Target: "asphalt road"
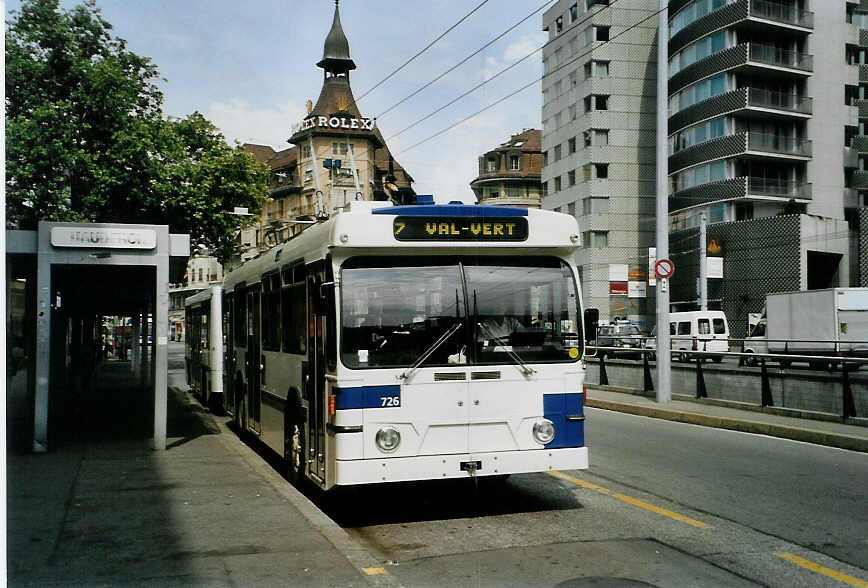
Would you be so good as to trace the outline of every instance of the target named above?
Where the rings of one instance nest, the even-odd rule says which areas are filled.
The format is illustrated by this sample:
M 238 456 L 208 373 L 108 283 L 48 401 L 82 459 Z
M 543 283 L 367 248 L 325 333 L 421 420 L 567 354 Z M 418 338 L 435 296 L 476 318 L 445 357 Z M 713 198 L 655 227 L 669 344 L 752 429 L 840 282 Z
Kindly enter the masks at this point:
M 837 577 L 868 580 L 868 458 L 862 454 L 777 439 L 645 418 L 589 408 L 587 438 L 592 464 L 588 471 L 513 476 L 502 484 L 475 484 L 469 480 L 446 483 L 375 486 L 313 497 L 317 504 L 387 566 L 391 574 L 408 586 L 472 582 L 481 585 L 616 585 L 624 579 L 656 586 L 719 586 L 723 585 L 828 586 Z M 813 564 L 820 572 L 806 569 Z
M 591 450 L 592 469 L 597 475 L 668 499 L 826 554 L 863 568 L 868 568 L 868 455 L 833 448 L 636 416 L 588 408 L 587 442 Z

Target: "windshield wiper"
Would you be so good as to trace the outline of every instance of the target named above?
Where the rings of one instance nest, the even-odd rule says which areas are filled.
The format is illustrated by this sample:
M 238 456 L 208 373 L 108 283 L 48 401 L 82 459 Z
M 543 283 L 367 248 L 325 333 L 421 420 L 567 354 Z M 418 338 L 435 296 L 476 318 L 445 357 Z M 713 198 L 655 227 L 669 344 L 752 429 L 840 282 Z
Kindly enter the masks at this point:
M 437 350 L 443 343 L 463 326 L 463 322 L 457 322 L 449 329 L 436 341 L 420 355 L 418 359 L 412 364 L 408 370 L 397 376 L 398 378 L 404 380 L 409 379 L 427 358 Z
M 537 371 L 530 367 L 508 346 L 503 346 L 501 347 L 518 366 L 524 375 L 529 376 Z M 477 325 L 482 328 L 488 338 L 496 340 L 500 342 L 502 338 L 494 336 L 492 332 L 482 322 L 477 322 Z

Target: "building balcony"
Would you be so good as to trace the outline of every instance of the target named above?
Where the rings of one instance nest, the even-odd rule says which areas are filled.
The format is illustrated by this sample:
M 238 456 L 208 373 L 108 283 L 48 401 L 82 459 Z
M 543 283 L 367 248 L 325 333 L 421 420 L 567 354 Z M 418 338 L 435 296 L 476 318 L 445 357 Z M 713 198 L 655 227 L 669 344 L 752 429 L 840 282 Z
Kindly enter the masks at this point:
M 858 135 L 851 138 L 851 148 L 859 154 L 868 154 L 868 136 L 864 135 Z
M 868 65 L 859 65 L 859 71 L 858 80 L 861 84 L 861 82 L 868 82 Z
M 729 3 L 695 21 L 674 35 L 669 41 L 669 52 L 670 56 L 692 42 L 714 31 L 724 28 L 736 28 L 744 30 L 767 31 L 776 29 L 785 34 L 808 35 L 814 30 L 814 12 L 800 9 L 795 6 L 795 2 L 784 4 L 767 0 L 738 0 Z M 690 0 L 671 0 L 668 14 L 673 15 Z
M 809 202 L 812 198 L 812 187 L 811 183 L 788 181 L 758 177 L 740 177 L 707 183 L 672 193 L 669 197 L 669 213 L 700 205 L 716 202 L 742 200 L 775 200 L 786 201 L 793 199 L 802 202 Z
M 784 156 L 806 160 L 812 158 L 812 142 L 806 139 L 796 138 L 776 134 L 749 132 L 747 134 L 747 151 L 756 154 L 761 155 Z
M 677 152 L 669 157 L 669 172 L 674 173 L 704 162 L 736 157 L 759 158 L 778 158 L 783 157 L 790 159 L 806 160 L 811 158 L 812 141 L 773 134 L 749 132 L 719 137 L 697 144 Z
M 853 172 L 850 188 L 858 190 L 868 190 L 868 171 L 862 170 L 857 170 Z
M 775 77 L 810 76 L 813 70 L 813 56 L 803 52 L 781 49 L 772 45 L 756 43 L 743 43 L 704 58 L 683 69 L 669 79 L 669 93 L 672 94 L 698 81 L 722 72 L 743 73 L 761 77 Z
M 793 93 L 786 93 L 771 91 L 759 88 L 747 88 L 747 104 L 748 108 L 760 109 L 765 113 L 770 112 L 787 115 L 795 115 L 801 118 L 809 118 L 812 114 L 813 98 Z

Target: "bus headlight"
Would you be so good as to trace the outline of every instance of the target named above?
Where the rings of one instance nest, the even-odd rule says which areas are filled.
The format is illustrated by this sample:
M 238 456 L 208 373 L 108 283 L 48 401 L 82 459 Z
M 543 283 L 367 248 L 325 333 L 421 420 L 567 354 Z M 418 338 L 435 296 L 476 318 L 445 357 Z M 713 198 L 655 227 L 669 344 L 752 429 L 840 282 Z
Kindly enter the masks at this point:
M 532 430 L 533 435 L 536 441 L 543 445 L 550 443 L 554 439 L 555 433 L 555 429 L 554 424 L 550 421 L 546 419 L 535 423 Z
M 395 429 L 391 427 L 384 427 L 376 433 L 375 441 L 378 448 L 384 452 L 391 452 L 396 450 L 400 443 L 400 433 Z

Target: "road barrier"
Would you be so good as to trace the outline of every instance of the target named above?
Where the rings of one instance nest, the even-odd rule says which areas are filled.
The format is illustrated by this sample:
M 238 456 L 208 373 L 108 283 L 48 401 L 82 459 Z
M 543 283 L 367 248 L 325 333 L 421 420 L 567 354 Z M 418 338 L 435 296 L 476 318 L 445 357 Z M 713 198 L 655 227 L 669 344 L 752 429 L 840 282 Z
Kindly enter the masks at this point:
M 806 355 L 771 353 L 748 353 L 732 351 L 701 351 L 702 341 L 695 338 L 695 344 L 690 352 L 673 352 L 683 361 L 673 364 L 673 370 L 683 371 L 688 365 L 695 370 L 695 383 L 691 395 L 698 399 L 709 399 L 755 405 L 761 409 L 779 409 L 789 414 L 796 411 L 813 418 L 827 418 L 834 415 L 844 421 L 858 420 L 857 424 L 868 424 L 868 373 L 858 374 L 859 368 L 868 364 L 868 358 L 840 353 L 833 355 Z M 611 385 L 610 368 L 617 366 L 620 377 L 645 394 L 655 391 L 651 365 L 656 358 L 656 349 L 646 346 L 647 337 L 639 337 L 640 345 L 628 347 L 607 347 L 587 344 L 586 358 L 598 364 L 599 385 Z M 640 365 L 638 359 L 611 360 L 618 354 L 634 357 L 641 355 L 641 385 L 635 372 Z M 814 368 L 823 365 L 826 369 L 810 371 L 791 368 L 793 363 L 805 363 Z M 720 362 L 725 358 L 733 358 L 738 364 L 736 368 L 728 363 L 706 367 L 706 361 Z M 744 341 L 740 339 L 729 339 L 729 348 Z M 690 377 L 679 378 L 678 385 L 685 385 Z M 811 341 L 808 343 L 835 343 L 828 341 Z M 757 376 L 759 380 L 759 391 L 756 395 Z M 630 339 L 630 336 L 618 336 L 618 339 Z M 777 370 L 770 369 L 770 365 L 777 365 Z M 798 386 L 791 385 L 796 381 L 800 382 Z

